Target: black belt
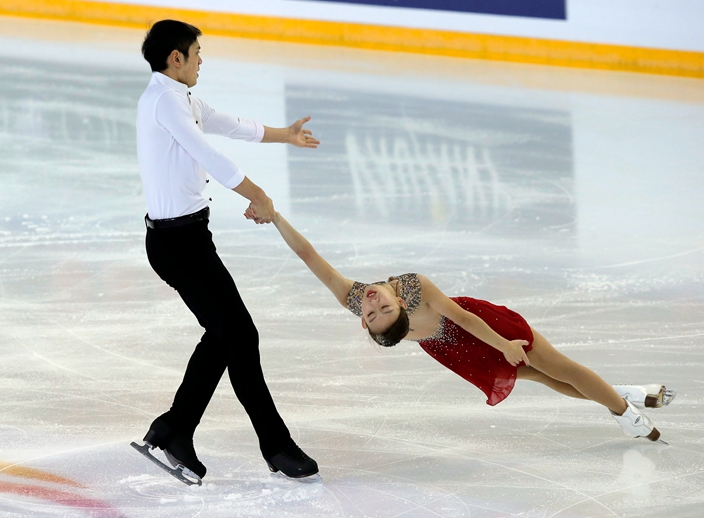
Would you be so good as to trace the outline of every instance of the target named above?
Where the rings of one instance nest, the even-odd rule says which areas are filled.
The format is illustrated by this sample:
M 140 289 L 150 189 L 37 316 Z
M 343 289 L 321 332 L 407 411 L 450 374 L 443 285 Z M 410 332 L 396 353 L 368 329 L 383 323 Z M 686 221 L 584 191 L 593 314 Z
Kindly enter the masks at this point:
M 207 207 L 199 211 L 188 215 L 175 218 L 153 220 L 149 218 L 148 213 L 145 217 L 146 226 L 151 229 L 161 229 L 178 227 L 202 221 L 208 221 L 210 212 L 209 207 Z

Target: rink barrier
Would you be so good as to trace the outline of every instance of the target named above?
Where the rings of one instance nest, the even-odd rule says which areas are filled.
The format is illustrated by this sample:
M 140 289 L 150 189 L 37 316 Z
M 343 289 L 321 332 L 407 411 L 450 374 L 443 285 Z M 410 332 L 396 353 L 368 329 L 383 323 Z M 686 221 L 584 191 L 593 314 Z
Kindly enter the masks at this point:
M 0 14 L 147 29 L 150 23 L 166 18 L 179 19 L 195 25 L 208 34 L 289 42 L 350 47 L 375 50 L 392 51 L 559 66 L 613 70 L 704 78 L 704 52 L 685 51 L 521 37 L 373 25 L 367 24 L 309 20 L 191 10 L 173 8 L 76 0 L 0 0 Z

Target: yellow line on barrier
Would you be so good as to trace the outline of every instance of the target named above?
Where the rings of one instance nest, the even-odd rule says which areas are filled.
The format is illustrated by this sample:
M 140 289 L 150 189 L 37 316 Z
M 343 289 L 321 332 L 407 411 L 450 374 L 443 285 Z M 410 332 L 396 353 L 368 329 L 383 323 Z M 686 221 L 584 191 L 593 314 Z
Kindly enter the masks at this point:
M 333 22 L 247 15 L 81 0 L 0 0 L 0 14 L 28 17 L 56 19 L 88 23 L 146 28 L 155 21 L 166 18 L 180 19 L 193 24 L 210 34 L 323 45 L 335 45 L 377 50 L 394 51 L 561 66 L 615 70 L 704 78 L 704 53 L 520 37 L 477 34 L 448 31 L 381 26 L 368 24 Z

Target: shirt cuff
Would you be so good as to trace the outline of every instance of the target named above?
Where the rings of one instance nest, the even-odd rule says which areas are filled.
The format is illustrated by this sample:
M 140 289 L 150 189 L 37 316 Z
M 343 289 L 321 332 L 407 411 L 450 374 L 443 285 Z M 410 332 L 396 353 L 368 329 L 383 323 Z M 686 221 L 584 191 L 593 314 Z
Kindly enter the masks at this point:
M 264 134 L 265 130 L 263 125 L 256 121 L 251 121 L 254 123 L 256 132 L 252 142 L 259 143 L 261 142 L 264 136 Z
M 223 186 L 229 189 L 232 189 L 236 187 L 244 180 L 245 176 L 242 170 L 238 167 L 235 174 L 226 182 L 222 183 Z

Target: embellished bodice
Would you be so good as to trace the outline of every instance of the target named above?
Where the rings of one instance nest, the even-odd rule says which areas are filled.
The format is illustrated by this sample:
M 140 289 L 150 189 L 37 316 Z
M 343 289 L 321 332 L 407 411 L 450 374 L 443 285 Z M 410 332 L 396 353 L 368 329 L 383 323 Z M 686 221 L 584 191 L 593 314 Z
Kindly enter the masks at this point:
M 407 314 L 410 316 L 417 310 L 421 303 L 421 283 L 417 273 L 408 273 L 397 276 L 392 276 L 386 281 L 382 281 L 366 284 L 355 281 L 347 297 L 347 308 L 356 315 L 362 317 L 361 303 L 366 287 L 370 285 L 379 285 L 394 281 L 398 281 L 396 291 L 397 295 L 403 299 L 407 306 Z M 441 317 L 437 330 L 433 335 L 422 340 L 438 338 L 442 337 L 442 332 L 445 322 L 445 317 Z
M 413 273 L 408 273 L 397 276 L 392 276 L 386 281 L 382 281 L 366 284 L 355 281 L 347 297 L 347 308 L 356 315 L 362 317 L 361 303 L 366 287 L 370 285 L 381 285 L 396 280 L 398 281 L 396 293 L 405 301 L 408 307 L 407 311 L 410 316 L 420 305 L 421 301 L 421 284 L 417 274 Z

